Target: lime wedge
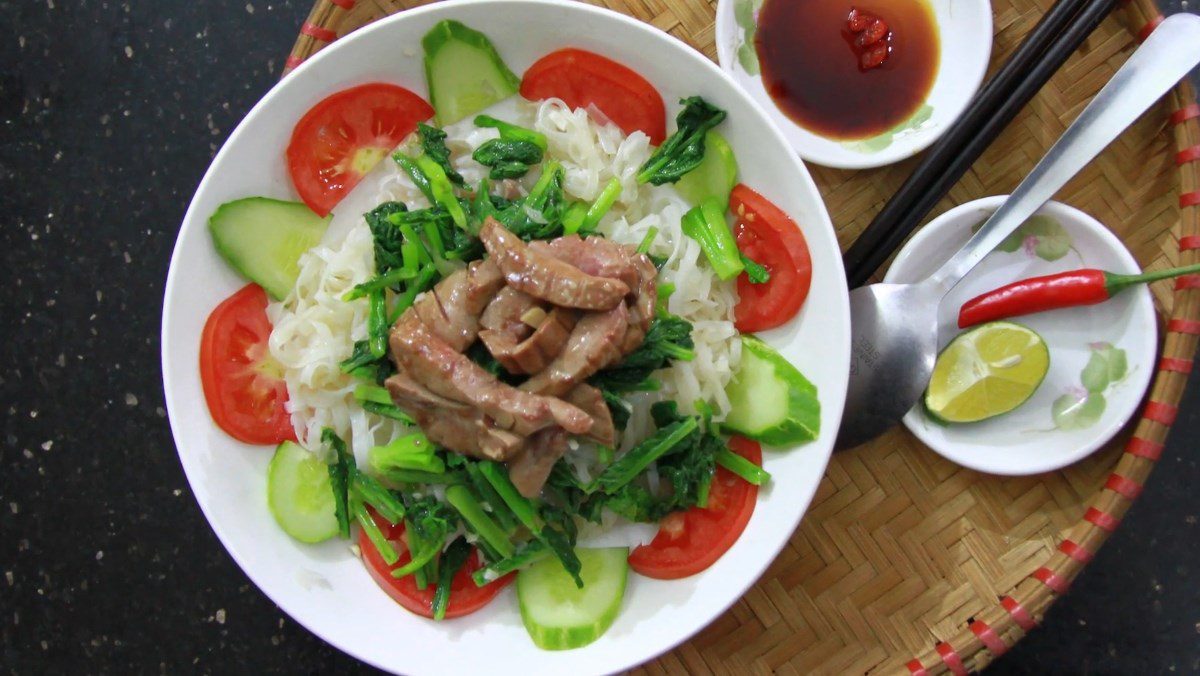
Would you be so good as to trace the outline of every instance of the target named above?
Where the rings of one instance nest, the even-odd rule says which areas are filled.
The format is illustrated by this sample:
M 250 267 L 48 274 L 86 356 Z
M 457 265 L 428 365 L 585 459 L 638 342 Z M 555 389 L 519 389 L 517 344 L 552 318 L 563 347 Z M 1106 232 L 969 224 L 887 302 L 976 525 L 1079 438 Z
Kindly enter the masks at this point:
M 958 423 L 977 422 L 1009 412 L 1024 403 L 1034 392 L 1043 380 L 1049 368 L 1049 350 L 1040 335 L 1024 326 L 1009 322 L 994 322 L 977 327 L 956 337 L 938 357 L 924 400 L 926 412 L 941 422 Z

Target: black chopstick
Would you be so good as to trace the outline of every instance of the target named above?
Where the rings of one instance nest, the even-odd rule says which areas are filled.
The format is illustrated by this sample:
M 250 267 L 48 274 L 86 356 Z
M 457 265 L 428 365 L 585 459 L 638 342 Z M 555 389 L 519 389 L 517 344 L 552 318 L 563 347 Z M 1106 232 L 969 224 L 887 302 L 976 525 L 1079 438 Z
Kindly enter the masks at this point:
M 1119 0 L 1059 0 L 995 75 L 980 91 L 956 123 L 940 138 L 897 192 L 843 255 L 850 288 L 861 286 L 894 251 L 1029 101 L 1114 8 Z

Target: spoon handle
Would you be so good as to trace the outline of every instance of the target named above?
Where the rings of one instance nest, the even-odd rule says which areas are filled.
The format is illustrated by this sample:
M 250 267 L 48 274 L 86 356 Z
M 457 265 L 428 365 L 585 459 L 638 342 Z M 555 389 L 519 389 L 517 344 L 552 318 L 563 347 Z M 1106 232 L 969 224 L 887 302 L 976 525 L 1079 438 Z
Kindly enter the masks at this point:
M 1003 204 L 956 254 L 924 282 L 949 291 L 989 253 L 1045 203 L 1153 104 L 1200 62 L 1200 16 L 1176 14 L 1163 21 L 1123 65 Z

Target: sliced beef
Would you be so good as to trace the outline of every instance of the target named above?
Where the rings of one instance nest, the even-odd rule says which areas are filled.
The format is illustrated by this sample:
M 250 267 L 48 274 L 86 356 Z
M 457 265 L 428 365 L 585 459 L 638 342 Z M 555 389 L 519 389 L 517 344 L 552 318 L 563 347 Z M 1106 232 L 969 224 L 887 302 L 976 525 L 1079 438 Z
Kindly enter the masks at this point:
M 575 234 L 548 241 L 535 241 L 529 243 L 529 250 L 556 258 L 572 265 L 589 275 L 619 280 L 631 290 L 636 288 L 640 278 L 632 260 L 638 256 L 634 248 L 596 236 L 584 239 Z
M 635 248 L 595 236 L 584 239 L 573 235 L 546 241 L 535 241 L 528 245 L 531 250 L 551 256 L 568 263 L 591 275 L 618 279 L 631 290 L 629 327 L 622 341 L 621 352 L 627 355 L 641 345 L 653 317 L 657 299 L 657 269 L 647 255 L 636 253 Z
M 384 384 L 396 405 L 406 411 L 411 407 L 439 407 L 447 410 L 459 412 L 470 410 L 469 405 L 437 395 L 413 379 L 405 371 L 401 370 L 387 379 Z
M 561 428 L 547 428 L 532 435 L 523 449 L 514 455 L 507 464 L 510 479 L 521 494 L 528 498 L 536 498 L 540 493 L 554 465 L 566 453 L 568 440 L 567 435 Z
M 589 431 L 593 421 L 586 413 L 562 400 L 518 390 L 499 381 L 464 355 L 454 350 L 424 325 L 410 307 L 392 329 L 390 339 L 392 353 L 400 368 L 414 380 L 437 395 L 475 407 L 492 420 L 499 429 L 511 430 L 520 435 L 527 435 L 548 426 L 557 425 L 574 434 L 583 434 Z
M 614 447 L 616 439 L 616 432 L 610 410 L 599 389 L 585 383 L 578 385 L 567 394 L 564 399 L 589 414 L 593 419 L 593 425 L 587 436 L 603 446 Z
M 390 378 L 384 383 L 397 406 L 412 416 L 422 430 L 434 443 L 468 455 L 498 461 L 508 460 L 524 443 L 524 438 L 509 431 L 499 429 L 475 408 L 444 398 L 430 391 L 401 371 Z
M 485 221 L 480 233 L 480 238 L 491 257 L 495 261 L 509 286 L 555 305 L 590 310 L 608 310 L 619 304 L 631 289 L 619 280 L 589 275 L 572 265 L 532 248 L 489 216 Z
M 420 408 L 412 411 L 414 419 L 431 441 L 445 448 L 474 457 L 501 462 L 510 460 L 525 446 L 526 439 L 512 432 L 495 428 L 481 415 L 462 417 L 450 411 L 432 408 Z
M 519 341 L 527 337 L 534 330 L 521 319 L 530 310 L 541 307 L 541 302 L 529 295 L 505 285 L 489 303 L 480 317 L 480 325 L 485 329 L 510 334 L 514 340 Z
M 523 374 L 537 373 L 546 367 L 562 350 L 578 320 L 579 311 L 555 307 L 543 318 L 541 323 L 531 335 L 519 342 L 514 339 L 511 333 L 487 329 L 480 332 L 479 336 L 488 350 L 510 373 Z
M 552 397 L 560 397 L 597 371 L 617 361 L 621 356 L 620 346 L 628 328 L 629 309 L 622 303 L 606 312 L 587 313 L 576 325 L 564 349 L 548 366 L 520 386 L 522 390 Z
M 493 298 L 504 286 L 504 280 L 495 264 L 489 260 L 473 262 L 468 268 L 454 272 L 440 282 L 430 291 L 422 295 L 414 304 L 413 308 L 422 322 L 433 331 L 436 336 L 456 351 L 461 352 L 475 341 L 479 328 L 480 316 Z
M 639 279 L 635 285 L 636 297 L 629 307 L 629 327 L 622 341 L 621 349 L 622 355 L 627 355 L 641 346 L 655 313 L 657 298 L 657 269 L 649 258 L 644 255 L 639 254 L 632 259 Z

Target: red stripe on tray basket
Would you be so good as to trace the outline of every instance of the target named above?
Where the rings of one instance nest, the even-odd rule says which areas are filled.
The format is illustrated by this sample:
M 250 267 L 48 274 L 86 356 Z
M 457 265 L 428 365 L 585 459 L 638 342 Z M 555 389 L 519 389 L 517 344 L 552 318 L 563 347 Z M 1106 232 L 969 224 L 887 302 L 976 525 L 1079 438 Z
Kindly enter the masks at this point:
M 1178 318 L 1174 318 L 1169 321 L 1167 328 L 1168 332 L 1195 335 L 1200 335 L 1200 321 Z
M 967 676 L 968 672 L 961 658 L 951 645 L 945 642 L 939 642 L 935 648 L 941 657 L 943 662 L 950 672 L 956 676 Z
M 285 61 L 284 65 L 286 69 L 293 69 L 297 67 L 303 63 L 304 59 L 300 57 L 293 55 L 289 55 Z
M 1180 205 L 1180 208 L 1185 208 L 1200 205 L 1200 190 L 1182 194 L 1179 201 Z
M 356 4 L 356 0 L 330 0 L 333 4 L 345 10 L 349 10 L 353 8 Z
M 1164 357 L 1159 361 L 1158 369 L 1162 371 L 1167 371 L 1188 374 L 1192 371 L 1193 360 L 1187 359 Z
M 1058 550 L 1074 560 L 1084 564 L 1088 563 L 1093 557 L 1093 553 L 1074 542 L 1070 540 L 1064 540 L 1058 545 Z
M 995 631 L 987 624 L 976 619 L 969 624 L 969 628 L 980 640 L 994 656 L 1001 656 L 1007 651 L 1008 647 Z
M 1089 507 L 1084 516 L 1084 520 L 1089 522 L 1106 531 L 1111 533 L 1118 527 L 1120 520 L 1107 513 L 1100 510 L 1094 507 Z
M 1161 402 L 1151 401 L 1147 403 L 1143 413 L 1143 418 L 1168 426 L 1172 425 L 1176 419 L 1178 414 L 1178 407 Z
M 333 42 L 337 36 L 336 32 L 325 28 L 320 27 L 306 21 L 300 29 L 300 33 L 311 37 L 319 41 L 328 42 Z
M 1158 460 L 1164 448 L 1163 444 L 1136 437 L 1132 437 L 1127 444 L 1125 448 L 1125 453 L 1138 457 L 1154 461 Z
M 1056 593 L 1060 595 L 1065 594 L 1069 587 L 1069 582 L 1046 567 L 1041 567 L 1032 574 L 1032 577 L 1042 582 L 1048 587 Z
M 1123 496 L 1129 500 L 1135 500 L 1140 494 L 1142 490 L 1142 486 L 1136 482 L 1118 474 L 1112 473 L 1108 478 L 1104 487 Z
M 1036 628 L 1037 624 L 1030 614 L 1026 611 L 1020 603 L 1010 596 L 1006 596 L 1001 599 L 1001 606 L 1008 612 L 1015 622 L 1023 631 L 1028 632 Z
M 1181 165 L 1199 160 L 1200 160 L 1200 143 L 1177 153 L 1176 160 L 1177 165 Z
M 1200 117 L 1200 104 L 1192 103 L 1173 113 L 1170 117 L 1170 123 L 1175 125 L 1180 124 L 1195 118 Z
M 1195 274 L 1191 274 L 1176 278 L 1174 286 L 1175 286 L 1175 290 L 1187 290 L 1200 288 L 1200 275 Z
M 913 676 L 928 676 L 928 673 L 921 663 L 917 658 L 909 661 L 906 665 L 912 675 Z
M 1200 236 L 1194 235 L 1184 236 L 1179 238 L 1179 249 L 1182 251 L 1186 251 L 1200 249 Z
M 1149 36 L 1164 20 L 1164 16 L 1161 14 L 1149 20 L 1145 26 L 1138 32 L 1137 37 L 1138 42 L 1144 42 Z

